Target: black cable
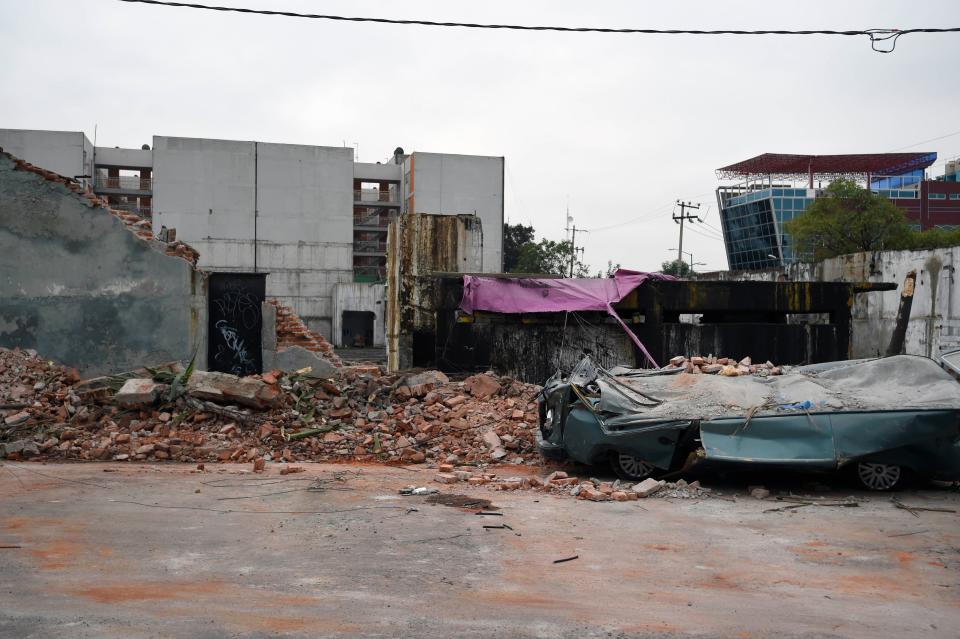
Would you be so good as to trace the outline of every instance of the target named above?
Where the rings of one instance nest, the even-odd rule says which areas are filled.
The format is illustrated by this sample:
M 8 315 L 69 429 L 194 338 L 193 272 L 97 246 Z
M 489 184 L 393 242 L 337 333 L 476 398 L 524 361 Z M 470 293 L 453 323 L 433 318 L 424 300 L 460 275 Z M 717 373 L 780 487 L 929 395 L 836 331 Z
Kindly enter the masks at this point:
M 470 23 L 330 15 L 209 5 L 161 0 L 118 0 L 122 2 L 238 13 L 351 22 L 374 23 L 396 25 L 409 25 L 482 29 L 615 34 L 678 35 L 802 35 L 869 36 L 872 48 L 877 52 L 888 53 L 894 50 L 897 38 L 903 35 L 914 33 L 937 33 L 960 32 L 960 28 L 869 29 L 861 30 L 794 30 L 778 29 L 756 30 L 731 29 L 717 30 L 682 29 L 652 29 L 630 28 L 540 26 L 526 25 Z M 890 49 L 877 49 L 877 42 L 891 41 Z

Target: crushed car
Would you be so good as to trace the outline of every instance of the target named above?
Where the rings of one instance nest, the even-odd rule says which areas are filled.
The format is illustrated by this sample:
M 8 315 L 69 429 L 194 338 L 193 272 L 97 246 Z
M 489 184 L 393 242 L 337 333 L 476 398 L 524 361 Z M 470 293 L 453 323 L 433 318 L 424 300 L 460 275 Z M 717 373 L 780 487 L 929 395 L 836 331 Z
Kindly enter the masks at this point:
M 780 376 L 742 376 L 694 375 L 678 370 L 604 369 L 585 357 L 566 378 L 557 373 L 546 382 L 539 399 L 538 446 L 543 457 L 595 465 L 608 461 L 619 478 L 634 480 L 682 471 L 703 460 L 715 464 L 826 472 L 850 471 L 869 490 L 894 490 L 911 477 L 954 481 L 960 479 L 960 384 L 933 360 L 919 356 L 900 355 L 878 359 L 844 361 L 789 368 Z

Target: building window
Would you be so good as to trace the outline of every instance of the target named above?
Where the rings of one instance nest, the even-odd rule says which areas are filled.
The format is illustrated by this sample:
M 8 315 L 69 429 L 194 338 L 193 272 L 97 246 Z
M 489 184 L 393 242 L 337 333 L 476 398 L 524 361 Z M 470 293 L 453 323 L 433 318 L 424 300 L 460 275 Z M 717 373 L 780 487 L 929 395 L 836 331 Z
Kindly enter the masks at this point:
M 944 193 L 935 193 L 931 192 L 929 193 L 928 194 L 928 199 L 933 200 L 945 200 L 946 198 L 946 194 Z
M 960 200 L 960 193 L 952 193 L 950 194 L 949 195 L 949 200 Z

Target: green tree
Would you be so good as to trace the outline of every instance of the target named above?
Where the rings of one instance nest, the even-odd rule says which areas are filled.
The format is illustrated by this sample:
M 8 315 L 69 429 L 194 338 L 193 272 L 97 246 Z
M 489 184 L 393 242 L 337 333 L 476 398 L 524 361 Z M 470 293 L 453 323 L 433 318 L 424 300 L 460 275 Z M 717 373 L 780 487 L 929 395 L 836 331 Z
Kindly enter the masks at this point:
M 933 228 L 926 231 L 911 231 L 907 242 L 904 246 L 892 247 L 905 249 L 920 250 L 960 246 L 960 228 L 954 228 L 950 230 L 938 228 Z
M 534 228 L 531 226 L 525 226 L 521 224 L 512 224 L 503 223 L 503 267 L 505 272 L 519 272 L 516 268 L 520 258 L 520 250 L 523 245 L 533 242 L 534 238 Z
M 880 196 L 848 179 L 839 179 L 832 182 L 821 196 L 814 200 L 805 212 L 787 223 L 786 230 L 791 234 L 795 254 L 812 257 L 815 261 L 844 254 L 895 248 L 904 248 L 911 243 L 911 234 L 905 214 L 889 200 Z
M 542 238 L 538 243 L 528 242 L 522 245 L 519 250 L 519 256 L 516 267 L 513 272 L 549 274 L 565 276 L 570 276 L 570 266 L 571 244 L 569 240 L 557 242 Z M 589 277 L 589 268 L 581 261 L 575 258 L 574 265 L 574 277 Z
M 605 272 L 603 271 L 598 271 L 595 277 L 600 278 L 613 278 L 617 270 L 621 269 L 621 264 L 619 263 L 614 264 L 612 260 L 608 260 L 608 264 Z
M 682 260 L 669 260 L 663 262 L 661 266 L 661 272 L 668 275 L 672 275 L 679 278 L 686 278 L 691 272 L 691 268 L 689 264 Z

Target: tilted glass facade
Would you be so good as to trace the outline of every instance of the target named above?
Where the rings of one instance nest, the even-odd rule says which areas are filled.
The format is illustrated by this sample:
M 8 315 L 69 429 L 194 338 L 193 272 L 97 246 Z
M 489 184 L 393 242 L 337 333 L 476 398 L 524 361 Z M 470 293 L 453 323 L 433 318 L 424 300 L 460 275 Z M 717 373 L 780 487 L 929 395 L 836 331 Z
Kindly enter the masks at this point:
M 781 256 L 784 263 L 790 263 L 794 257 L 788 234 L 784 231 L 784 224 L 805 210 L 813 199 L 813 190 L 798 188 L 766 188 L 724 199 L 721 217 L 729 265 L 731 270 L 751 270 L 775 267 L 781 264 Z

